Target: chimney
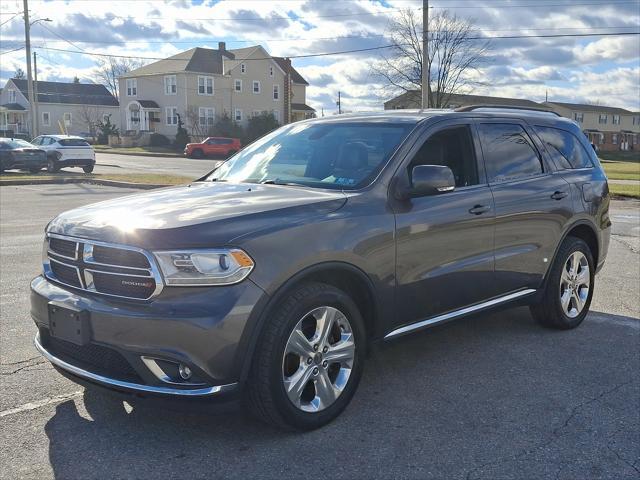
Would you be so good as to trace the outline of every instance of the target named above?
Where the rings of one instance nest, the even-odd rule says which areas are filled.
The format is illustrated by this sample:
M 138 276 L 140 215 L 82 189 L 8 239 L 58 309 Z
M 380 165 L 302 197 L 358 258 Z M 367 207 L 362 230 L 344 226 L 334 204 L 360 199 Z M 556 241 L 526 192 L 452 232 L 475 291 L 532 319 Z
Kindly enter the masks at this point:
M 226 43 L 224 42 L 218 42 L 218 50 L 222 52 L 224 52 L 226 49 Z

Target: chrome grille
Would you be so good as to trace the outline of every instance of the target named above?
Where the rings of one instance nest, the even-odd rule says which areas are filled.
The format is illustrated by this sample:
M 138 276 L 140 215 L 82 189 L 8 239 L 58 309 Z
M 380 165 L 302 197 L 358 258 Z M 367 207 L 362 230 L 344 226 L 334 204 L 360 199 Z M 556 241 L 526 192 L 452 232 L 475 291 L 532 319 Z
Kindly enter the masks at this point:
M 46 237 L 45 244 L 44 273 L 47 278 L 63 285 L 102 295 L 137 300 L 147 300 L 159 294 L 162 288 L 162 280 L 153 258 L 149 253 L 136 247 L 106 243 L 49 233 Z

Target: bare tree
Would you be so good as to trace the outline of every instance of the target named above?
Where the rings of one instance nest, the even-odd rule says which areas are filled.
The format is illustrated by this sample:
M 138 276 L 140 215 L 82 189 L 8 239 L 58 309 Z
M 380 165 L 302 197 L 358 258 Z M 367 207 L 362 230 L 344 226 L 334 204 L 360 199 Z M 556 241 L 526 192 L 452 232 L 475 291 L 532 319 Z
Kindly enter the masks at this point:
M 90 134 L 95 137 L 96 136 L 97 128 L 98 124 L 104 120 L 104 116 L 105 114 L 104 110 L 96 106 L 84 105 L 81 106 L 80 115 L 81 121 L 85 124 Z
M 429 105 L 433 108 L 447 108 L 452 95 L 458 93 L 466 93 L 474 86 L 482 84 L 473 78 L 473 74 L 478 72 L 484 62 L 484 58 L 490 46 L 489 41 L 477 40 L 473 32 L 473 22 L 458 17 L 445 10 L 437 13 L 429 18 L 429 49 L 427 60 L 430 75 L 429 84 Z M 422 36 L 423 29 L 421 19 L 416 16 L 413 10 L 407 9 L 400 12 L 390 23 L 388 28 L 394 47 L 373 66 L 373 74 L 385 84 L 385 88 L 397 92 L 405 92 L 416 97 L 416 101 L 420 103 L 421 78 L 423 65 Z
M 193 106 L 189 106 L 186 113 L 186 118 L 188 127 L 190 127 L 191 135 L 198 137 L 205 137 L 208 135 L 209 127 L 204 125 L 200 125 L 200 120 L 199 111 L 198 107 Z
M 108 59 L 102 59 L 97 61 L 97 68 L 95 72 L 95 78 L 96 82 L 105 85 L 110 92 L 118 99 L 119 95 L 119 89 L 118 78 L 123 75 L 133 70 L 142 66 L 144 62 L 138 59 L 120 58 L 109 57 Z
M 17 68 L 13 78 L 18 79 L 23 79 L 25 78 L 25 74 L 23 70 L 21 68 Z

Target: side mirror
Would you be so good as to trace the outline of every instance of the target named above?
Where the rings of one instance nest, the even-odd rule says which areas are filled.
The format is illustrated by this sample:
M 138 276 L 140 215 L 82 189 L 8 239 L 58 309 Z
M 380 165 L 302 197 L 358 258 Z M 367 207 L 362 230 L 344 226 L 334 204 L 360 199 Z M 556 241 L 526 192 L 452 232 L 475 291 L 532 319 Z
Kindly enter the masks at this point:
M 412 170 L 412 178 L 411 187 L 408 193 L 410 197 L 419 197 L 432 195 L 449 192 L 455 190 L 455 181 L 453 173 L 449 167 L 437 165 L 417 165 Z

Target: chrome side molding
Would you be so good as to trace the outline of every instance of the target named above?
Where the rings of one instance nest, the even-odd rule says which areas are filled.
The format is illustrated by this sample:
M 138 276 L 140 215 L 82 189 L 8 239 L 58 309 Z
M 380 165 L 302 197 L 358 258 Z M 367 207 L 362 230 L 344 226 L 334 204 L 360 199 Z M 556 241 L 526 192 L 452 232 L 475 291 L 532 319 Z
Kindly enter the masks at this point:
M 481 310 L 525 296 L 535 293 L 536 289 L 527 289 L 516 292 L 484 302 L 424 320 L 401 327 L 394 330 L 384 336 L 385 340 L 411 332 L 432 326 Z
M 225 391 L 233 390 L 237 385 L 237 383 L 193 389 L 182 389 L 144 385 L 117 380 L 90 372 L 68 363 L 56 357 L 46 350 L 40 342 L 40 337 L 37 333 L 34 341 L 35 349 L 50 362 L 54 365 L 77 376 L 109 387 L 120 388 L 136 392 L 190 397 L 209 396 L 215 395 Z

